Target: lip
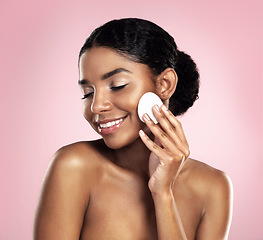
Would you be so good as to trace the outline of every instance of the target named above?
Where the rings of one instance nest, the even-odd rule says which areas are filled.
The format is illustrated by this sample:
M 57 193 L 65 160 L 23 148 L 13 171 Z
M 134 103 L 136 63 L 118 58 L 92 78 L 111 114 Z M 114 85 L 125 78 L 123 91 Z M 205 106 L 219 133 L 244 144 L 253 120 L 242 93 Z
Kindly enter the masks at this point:
M 98 130 L 101 135 L 105 135 L 110 134 L 116 131 L 122 124 L 125 120 L 127 116 L 123 116 L 125 117 L 121 117 L 113 119 L 107 119 L 100 121 L 97 122 Z M 105 126 L 101 127 L 103 126 L 99 126 L 103 124 Z M 107 123 L 110 126 L 106 126 Z M 111 125 L 112 124 L 114 125 Z
M 116 121 L 123 118 L 126 118 L 128 116 L 123 116 L 125 117 L 120 117 L 112 119 L 110 119 L 100 120 L 96 122 L 98 125 L 101 124 L 107 124 L 105 123 Z

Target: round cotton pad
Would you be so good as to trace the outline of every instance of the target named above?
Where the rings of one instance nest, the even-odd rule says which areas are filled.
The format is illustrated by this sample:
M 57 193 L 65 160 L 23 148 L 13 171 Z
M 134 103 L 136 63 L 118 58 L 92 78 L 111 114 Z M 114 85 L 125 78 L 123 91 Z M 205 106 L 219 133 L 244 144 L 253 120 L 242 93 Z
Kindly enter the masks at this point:
M 142 118 L 142 115 L 145 113 L 147 113 L 151 119 L 152 119 L 155 124 L 159 123 L 158 122 L 154 115 L 152 110 L 153 106 L 157 104 L 159 107 L 163 104 L 160 98 L 155 94 L 151 92 L 146 92 L 140 99 L 138 105 L 138 114 L 141 121 L 144 122 Z

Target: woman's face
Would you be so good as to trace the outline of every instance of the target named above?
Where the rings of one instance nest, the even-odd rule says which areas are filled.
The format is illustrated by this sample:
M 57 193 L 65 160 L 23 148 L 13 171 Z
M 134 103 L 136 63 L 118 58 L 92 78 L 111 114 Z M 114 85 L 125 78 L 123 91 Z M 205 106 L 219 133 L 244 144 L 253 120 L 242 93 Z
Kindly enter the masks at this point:
M 83 102 L 84 106 L 83 111 L 85 119 L 90 123 L 94 130 L 102 136 L 107 146 L 113 149 L 117 149 L 128 145 L 135 141 L 138 137 L 138 131 L 146 126 L 140 120 L 137 114 L 137 107 L 140 97 L 147 92 L 156 92 L 156 89 L 147 66 L 143 64 L 133 62 L 109 48 L 103 47 L 93 47 L 85 52 L 80 58 L 79 69 L 80 78 L 79 82 L 84 96 Z

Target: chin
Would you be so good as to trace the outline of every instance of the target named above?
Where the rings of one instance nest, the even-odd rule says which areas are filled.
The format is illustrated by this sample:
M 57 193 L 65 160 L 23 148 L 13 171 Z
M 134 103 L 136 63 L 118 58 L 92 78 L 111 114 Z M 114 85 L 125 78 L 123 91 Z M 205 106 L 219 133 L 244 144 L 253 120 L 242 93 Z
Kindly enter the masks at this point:
M 114 137 L 105 137 L 104 135 L 103 139 L 105 143 L 110 149 L 114 149 L 115 150 L 123 148 L 128 146 L 132 144 L 138 139 L 139 139 L 139 135 L 138 133 L 132 137 L 127 135 L 126 136 L 122 136 L 122 138 L 120 138 L 116 136 L 116 138 Z

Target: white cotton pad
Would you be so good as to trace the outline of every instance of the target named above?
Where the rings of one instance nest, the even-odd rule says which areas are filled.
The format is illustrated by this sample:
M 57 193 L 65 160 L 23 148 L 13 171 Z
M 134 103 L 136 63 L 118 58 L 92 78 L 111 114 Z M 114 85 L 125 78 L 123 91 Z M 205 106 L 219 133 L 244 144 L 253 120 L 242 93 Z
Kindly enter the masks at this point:
M 154 115 L 152 110 L 153 106 L 157 104 L 159 107 L 163 104 L 160 98 L 155 94 L 151 92 L 146 92 L 140 99 L 138 105 L 138 114 L 141 121 L 144 122 L 142 118 L 143 114 L 146 113 L 148 114 L 151 119 L 152 119 L 155 124 L 159 123 L 158 122 Z

